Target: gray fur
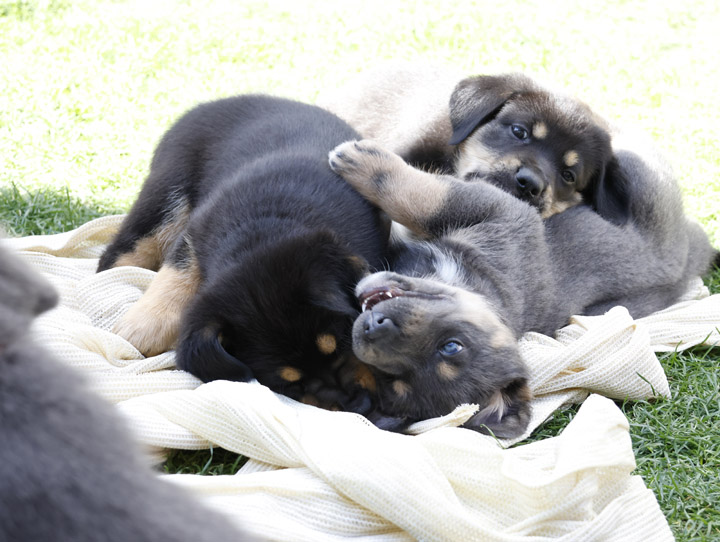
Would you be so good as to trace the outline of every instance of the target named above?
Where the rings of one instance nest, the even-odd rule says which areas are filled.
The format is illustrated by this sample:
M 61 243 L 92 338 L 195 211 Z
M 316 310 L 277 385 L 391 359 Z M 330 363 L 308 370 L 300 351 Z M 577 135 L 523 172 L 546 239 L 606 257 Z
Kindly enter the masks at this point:
M 49 284 L 7 251 L 0 249 L 0 540 L 24 542 L 123 542 L 234 541 L 249 540 L 229 520 L 206 508 L 179 488 L 159 479 L 142 458 L 139 451 L 111 406 L 88 391 L 80 376 L 62 365 L 27 335 L 33 317 L 56 304 L 56 295 Z
M 388 272 L 372 275 L 359 284 L 357 292 L 366 309 L 356 322 L 353 337 L 355 354 L 378 371 L 378 388 L 384 415 L 410 421 L 448 413 L 447 397 L 455 404 L 477 402 L 482 410 L 467 426 L 479 429 L 488 428 L 501 437 L 521 435 L 528 421 L 526 374 L 516 345 L 506 342 L 495 320 L 500 320 L 515 338 L 531 330 L 553 335 L 574 314 L 601 314 L 615 305 L 624 305 L 636 319 L 669 306 L 686 291 L 692 279 L 707 272 L 716 254 L 703 231 L 684 215 L 678 186 L 669 168 L 650 145 L 641 145 L 641 138 L 615 130 L 612 147 L 617 160 L 613 173 L 629 180 L 630 221 L 623 226 L 607 221 L 587 205 L 578 205 L 543 221 L 534 207 L 485 182 L 466 183 L 452 176 L 435 175 L 414 169 L 373 141 L 348 142 L 330 154 L 330 166 L 370 200 L 424 241 L 407 240 L 398 244 Z M 460 265 L 455 275 L 438 271 L 439 251 Z M 439 347 L 455 338 L 465 346 L 460 354 L 438 355 Z M 450 363 L 457 375 L 451 383 L 438 381 L 440 363 Z M 461 291 L 480 297 L 476 312 L 468 313 Z M 404 382 L 400 398 L 393 387 L 398 379 Z M 434 250 L 427 250 L 426 241 L 431 240 Z M 419 390 L 413 396 L 407 389 Z

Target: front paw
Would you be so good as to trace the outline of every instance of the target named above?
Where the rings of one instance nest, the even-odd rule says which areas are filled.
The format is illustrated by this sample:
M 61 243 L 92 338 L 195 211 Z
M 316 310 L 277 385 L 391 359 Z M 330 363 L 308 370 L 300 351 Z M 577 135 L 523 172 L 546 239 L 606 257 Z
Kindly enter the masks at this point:
M 405 164 L 400 157 L 385 149 L 375 141 L 366 139 L 359 141 L 350 141 L 341 144 L 329 153 L 329 164 L 332 170 L 342 177 L 365 197 L 376 203 L 377 196 L 390 176 Z
M 126 314 L 117 322 L 112 331 L 126 340 L 134 346 L 146 357 L 154 356 L 174 348 L 177 339 L 179 327 L 179 317 L 169 314 L 158 315 L 143 309 L 139 302 L 128 310 Z

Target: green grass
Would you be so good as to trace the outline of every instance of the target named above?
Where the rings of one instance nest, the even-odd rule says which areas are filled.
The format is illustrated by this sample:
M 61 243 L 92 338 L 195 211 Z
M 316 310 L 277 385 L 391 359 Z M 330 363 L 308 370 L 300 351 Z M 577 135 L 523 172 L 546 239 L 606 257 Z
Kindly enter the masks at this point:
M 264 91 L 308 101 L 382 59 L 425 59 L 459 66 L 469 73 L 524 70 L 569 89 L 608 117 L 647 130 L 670 157 L 682 187 L 688 214 L 702 223 L 716 246 L 720 246 L 720 125 L 715 104 L 720 93 L 720 65 L 717 61 L 717 31 L 720 26 L 720 4 L 714 1 L 680 2 L 661 1 L 539 2 L 516 0 L 501 3 L 458 1 L 447 4 L 430 0 L 352 3 L 317 1 L 274 2 L 221 0 L 184 1 L 0 0 L 0 219 L 14 235 L 65 231 L 100 215 L 127 211 L 142 183 L 155 144 L 174 119 L 198 102 L 243 92 Z M 720 425 L 718 379 L 718 348 L 662 356 L 674 398 L 669 401 L 627 403 L 621 407 L 629 418 L 639 472 L 656 495 L 679 541 L 720 539 Z M 164 466 L 170 472 L 230 473 L 241 466 L 236 454 L 217 449 L 212 452 L 175 452 Z M 540 436 L 554 436 L 568 423 L 576 409 L 559 412 L 538 431 Z M 719 271 L 707 280 L 713 292 L 720 292 Z

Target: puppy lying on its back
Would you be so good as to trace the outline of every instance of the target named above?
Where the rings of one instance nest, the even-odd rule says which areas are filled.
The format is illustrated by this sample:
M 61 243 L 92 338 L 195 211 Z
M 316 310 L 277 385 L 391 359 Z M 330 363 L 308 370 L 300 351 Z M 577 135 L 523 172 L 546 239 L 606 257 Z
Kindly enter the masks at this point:
M 148 356 L 177 346 L 177 365 L 206 381 L 216 379 L 247 380 L 253 376 L 272 389 L 306 402 L 345 408 L 352 397 L 337 394 L 336 372 L 351 352 L 349 333 L 359 308 L 352 289 L 369 267 L 378 268 L 384 262 L 389 229 L 381 214 L 327 166 L 327 153 L 339 143 L 358 136 L 346 123 L 321 108 L 270 96 L 246 95 L 200 105 L 186 114 L 168 131 L 156 149 L 148 179 L 120 231 L 100 260 L 98 271 L 121 265 L 135 265 L 160 270 L 147 291 L 118 324 L 115 330 Z M 330 394 L 324 400 L 315 394 Z
M 145 464 L 111 406 L 87 391 L 79 376 L 60 364 L 26 335 L 33 317 L 55 305 L 56 296 L 48 284 L 5 250 L 0 250 L 0 540 L 24 542 L 129 542 L 178 542 L 183 541 L 232 542 L 250 540 L 225 518 L 204 507 L 179 488 L 162 481 Z
M 582 202 L 588 204 L 604 217 L 621 225 L 628 217 L 628 201 L 623 177 L 613 171 L 616 167 L 605 122 L 594 114 L 588 106 L 574 98 L 545 88 L 523 74 L 464 77 L 458 72 L 434 66 L 390 63 L 360 75 L 342 88 L 319 98 L 318 103 L 347 121 L 366 138 L 374 139 L 412 165 L 429 171 L 451 173 L 463 180 L 481 179 L 490 182 L 538 208 L 544 218 Z
M 551 335 L 574 314 L 601 314 L 616 305 L 624 305 L 636 319 L 669 306 L 686 291 L 691 280 L 707 271 L 715 254 L 702 230 L 684 216 L 678 187 L 668 169 L 649 148 L 638 155 L 633 137 L 629 149 L 615 148 L 621 172 L 632 179 L 631 220 L 622 227 L 605 220 L 587 205 L 578 205 L 544 220 L 526 203 L 486 182 L 466 183 L 454 177 L 429 174 L 407 165 L 400 157 L 369 140 L 342 144 L 330 156 L 330 165 L 365 196 L 425 242 L 411 239 L 399 244 L 390 260 L 391 272 L 374 273 L 361 281 L 355 290 L 364 310 L 353 327 L 353 348 L 359 359 L 374 367 L 380 409 L 368 416 L 381 418 L 385 427 L 399 429 L 412 422 L 446 414 L 462 403 L 477 403 L 481 410 L 464 425 L 508 438 L 522 435 L 530 418 L 527 372 L 515 342 L 523 332 L 536 331 Z

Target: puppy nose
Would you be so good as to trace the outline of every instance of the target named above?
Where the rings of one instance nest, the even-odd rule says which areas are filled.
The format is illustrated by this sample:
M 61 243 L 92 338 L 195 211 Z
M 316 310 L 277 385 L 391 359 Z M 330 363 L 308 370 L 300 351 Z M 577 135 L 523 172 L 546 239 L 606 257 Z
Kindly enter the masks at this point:
M 537 197 L 544 191 L 545 185 L 541 177 L 535 172 L 529 168 L 525 167 L 521 167 L 516 174 L 517 187 L 520 194 L 529 197 Z
M 380 312 L 371 311 L 371 313 L 366 320 L 364 326 L 364 332 L 367 338 L 372 340 L 381 338 L 386 336 L 393 332 L 396 328 L 396 327 L 393 321 Z

